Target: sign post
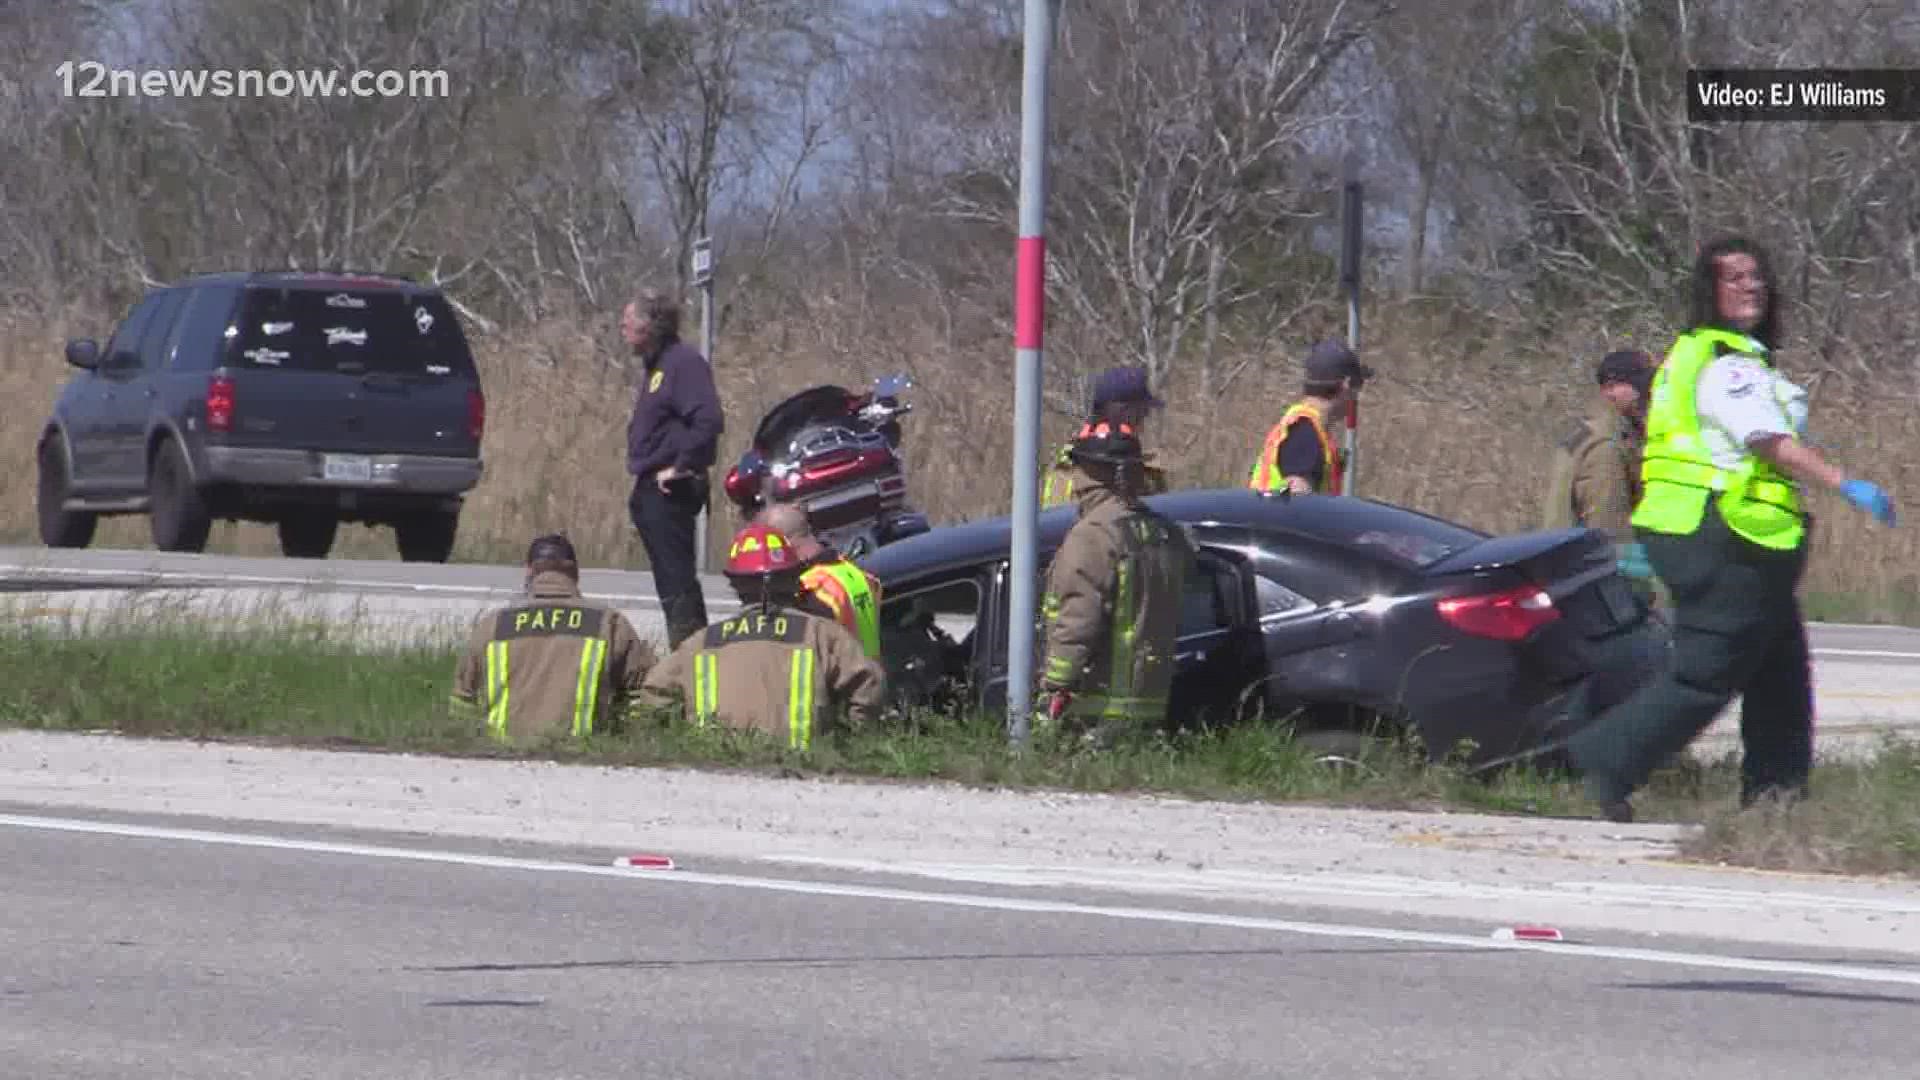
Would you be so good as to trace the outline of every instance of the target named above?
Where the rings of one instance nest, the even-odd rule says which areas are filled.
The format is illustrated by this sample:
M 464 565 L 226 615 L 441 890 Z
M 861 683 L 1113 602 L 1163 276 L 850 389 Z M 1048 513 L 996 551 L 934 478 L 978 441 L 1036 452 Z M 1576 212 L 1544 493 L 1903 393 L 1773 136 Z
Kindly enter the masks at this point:
M 1363 243 L 1362 188 L 1358 154 L 1351 152 L 1345 157 L 1342 208 L 1342 285 L 1348 301 L 1348 345 L 1357 357 L 1360 350 L 1360 299 L 1362 247 Z M 1344 458 L 1342 489 L 1346 495 L 1356 494 L 1357 460 L 1356 446 L 1358 403 L 1357 396 L 1349 405 L 1343 437 Z
M 1022 109 L 1015 308 L 1015 433 L 1012 476 L 1008 681 L 1006 690 L 1010 744 L 1019 748 L 1027 743 L 1035 694 L 1034 675 L 1037 588 L 1039 575 L 1037 526 L 1040 447 L 1040 402 L 1044 328 L 1047 83 L 1054 20 L 1060 0 L 1025 0 Z
M 700 316 L 701 352 L 711 366 L 714 362 L 714 288 L 711 237 L 701 237 L 693 243 L 691 255 L 691 283 L 700 293 Z M 710 513 L 709 509 L 703 509 L 696 519 L 696 573 L 705 574 L 709 567 L 707 535 Z

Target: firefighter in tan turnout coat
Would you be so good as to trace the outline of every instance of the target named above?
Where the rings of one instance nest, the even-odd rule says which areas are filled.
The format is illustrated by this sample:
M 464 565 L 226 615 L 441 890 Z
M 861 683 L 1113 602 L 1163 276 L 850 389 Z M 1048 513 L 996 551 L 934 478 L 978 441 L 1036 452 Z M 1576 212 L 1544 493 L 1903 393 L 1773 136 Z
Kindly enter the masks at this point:
M 1036 729 L 1105 742 L 1123 730 L 1138 730 L 1163 723 L 1175 665 L 1176 633 L 1185 578 L 1196 554 L 1179 526 L 1141 503 L 1142 449 L 1130 425 L 1097 421 L 1082 428 L 1068 450 L 1080 474 L 1074 491 L 1079 515 L 1050 562 L 1042 608 L 1045 650 L 1034 722 Z
M 691 635 L 646 677 L 648 696 L 679 700 L 694 724 L 719 723 L 727 727 L 758 730 L 784 740 L 790 749 L 809 750 L 815 733 L 842 715 L 855 727 L 876 721 L 884 704 L 885 673 L 878 663 L 867 657 L 859 640 L 836 621 L 801 609 L 801 575 L 806 568 L 793 545 L 782 533 L 757 523 L 742 530 L 733 541 L 725 572 L 744 606 L 739 614 Z
M 579 586 L 579 568 L 574 548 L 565 536 L 554 534 L 534 539 L 527 554 L 526 599 L 489 613 L 476 622 L 467 649 L 456 670 L 451 706 L 454 715 L 483 721 L 492 737 L 506 741 L 569 733 L 576 736 L 612 729 L 616 721 L 630 721 L 639 705 L 638 695 L 654 654 L 620 610 L 583 598 Z

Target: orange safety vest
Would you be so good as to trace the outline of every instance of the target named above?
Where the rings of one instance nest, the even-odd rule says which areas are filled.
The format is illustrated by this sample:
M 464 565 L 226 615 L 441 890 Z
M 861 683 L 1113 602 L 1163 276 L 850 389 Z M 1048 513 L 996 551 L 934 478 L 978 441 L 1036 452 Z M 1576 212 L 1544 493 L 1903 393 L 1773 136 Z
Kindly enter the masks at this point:
M 879 659 L 881 653 L 878 622 L 880 587 L 872 577 L 852 562 L 841 557 L 809 567 L 801 577 L 802 588 L 817 595 L 833 614 L 836 621 L 856 636 L 869 658 Z
M 1254 490 L 1277 491 L 1285 487 L 1285 478 L 1279 466 L 1278 455 L 1292 425 L 1303 418 L 1310 423 L 1321 446 L 1324 466 L 1324 494 L 1341 495 L 1343 480 L 1338 453 L 1323 423 L 1323 416 L 1318 408 L 1303 401 L 1291 406 L 1267 434 L 1260 459 L 1251 470 L 1248 486 Z

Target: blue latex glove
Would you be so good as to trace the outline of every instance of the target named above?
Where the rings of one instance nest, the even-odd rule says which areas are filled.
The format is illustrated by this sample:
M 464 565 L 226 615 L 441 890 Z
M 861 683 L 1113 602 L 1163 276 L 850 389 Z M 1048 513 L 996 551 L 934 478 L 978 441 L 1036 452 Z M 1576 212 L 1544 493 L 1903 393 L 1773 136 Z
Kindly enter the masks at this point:
M 1618 545 L 1618 570 L 1622 575 L 1639 580 L 1653 580 L 1654 573 L 1642 544 L 1636 543 Z
M 1883 524 L 1891 526 L 1896 523 L 1896 515 L 1891 498 L 1876 485 L 1867 481 L 1856 479 L 1845 482 L 1841 489 L 1843 496 L 1855 507 L 1870 513 Z

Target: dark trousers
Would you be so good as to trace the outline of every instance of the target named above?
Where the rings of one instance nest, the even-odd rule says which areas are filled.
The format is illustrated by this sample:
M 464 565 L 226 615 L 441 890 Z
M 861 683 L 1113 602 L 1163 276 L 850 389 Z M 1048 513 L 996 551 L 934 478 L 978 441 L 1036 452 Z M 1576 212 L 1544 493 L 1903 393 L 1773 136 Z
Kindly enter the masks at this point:
M 1666 663 L 1642 687 L 1577 734 L 1567 746 L 1574 763 L 1587 773 L 1589 791 L 1602 802 L 1624 799 L 1657 768 L 1710 725 L 1736 694 L 1741 695 L 1742 805 L 1770 792 L 1803 794 L 1812 767 L 1813 699 L 1807 638 L 1796 591 L 1805 568 L 1807 545 L 1792 551 L 1768 550 L 1734 535 L 1710 503 L 1699 531 L 1685 537 L 1640 531 L 1651 565 L 1671 595 L 1672 650 Z
M 697 518 L 708 502 L 708 482 L 703 474 L 671 483 L 671 494 L 662 494 L 653 476 L 638 477 L 629 500 L 630 516 L 646 552 L 664 614 L 671 649 L 706 626 L 708 620 L 697 572 Z

